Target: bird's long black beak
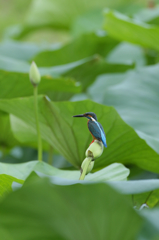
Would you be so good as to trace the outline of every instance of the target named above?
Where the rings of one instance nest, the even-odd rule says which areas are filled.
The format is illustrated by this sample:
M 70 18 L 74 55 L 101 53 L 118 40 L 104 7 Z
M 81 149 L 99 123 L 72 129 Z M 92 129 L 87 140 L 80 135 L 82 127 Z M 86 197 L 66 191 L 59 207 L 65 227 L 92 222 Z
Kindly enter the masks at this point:
M 75 117 L 85 117 L 85 115 L 83 114 L 78 115 L 72 116 Z

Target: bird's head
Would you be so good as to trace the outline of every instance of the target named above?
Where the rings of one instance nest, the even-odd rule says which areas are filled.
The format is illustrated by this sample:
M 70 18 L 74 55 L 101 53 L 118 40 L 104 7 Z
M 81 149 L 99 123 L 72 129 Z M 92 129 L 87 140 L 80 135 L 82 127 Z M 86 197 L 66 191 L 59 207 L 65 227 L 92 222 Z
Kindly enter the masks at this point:
M 85 117 L 91 120 L 96 120 L 97 122 L 97 117 L 95 113 L 91 112 L 88 112 L 83 114 L 72 116 L 75 117 Z

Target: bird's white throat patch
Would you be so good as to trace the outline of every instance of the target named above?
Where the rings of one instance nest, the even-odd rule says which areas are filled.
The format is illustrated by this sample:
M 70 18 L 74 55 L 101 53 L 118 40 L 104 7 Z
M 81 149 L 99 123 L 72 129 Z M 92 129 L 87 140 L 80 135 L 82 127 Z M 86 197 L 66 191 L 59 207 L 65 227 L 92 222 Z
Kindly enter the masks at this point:
M 95 122 L 97 121 L 92 117 L 91 116 L 91 120 Z

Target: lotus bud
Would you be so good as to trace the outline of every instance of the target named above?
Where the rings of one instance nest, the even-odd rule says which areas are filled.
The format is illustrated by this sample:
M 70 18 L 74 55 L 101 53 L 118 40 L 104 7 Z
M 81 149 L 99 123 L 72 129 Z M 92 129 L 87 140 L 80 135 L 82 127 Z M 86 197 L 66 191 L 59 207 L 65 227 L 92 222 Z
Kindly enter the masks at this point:
M 89 147 L 86 151 L 86 157 L 91 157 L 91 154 L 93 159 L 93 160 L 101 156 L 103 152 L 104 147 L 102 142 L 97 140 L 94 140 L 94 141 Z
M 90 157 L 87 157 L 87 159 L 86 157 L 82 163 L 81 168 L 81 174 L 86 165 L 89 160 L 90 162 Z M 86 174 L 86 176 L 89 172 L 90 173 L 94 166 L 94 161 L 91 161 L 87 169 Z M 92 159 L 92 158 L 91 157 L 91 159 Z
M 29 76 L 30 80 L 33 85 L 33 86 L 37 86 L 40 82 L 41 78 L 38 68 L 35 62 L 33 61 L 31 64 L 30 71 L 29 72 Z

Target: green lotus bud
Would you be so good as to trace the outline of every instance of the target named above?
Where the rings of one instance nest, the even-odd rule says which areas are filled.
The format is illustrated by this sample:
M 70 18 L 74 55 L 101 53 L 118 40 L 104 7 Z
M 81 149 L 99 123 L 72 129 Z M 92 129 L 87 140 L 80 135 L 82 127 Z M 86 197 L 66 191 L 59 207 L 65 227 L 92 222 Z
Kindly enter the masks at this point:
M 103 152 L 104 147 L 102 142 L 97 140 L 94 140 L 94 141 L 89 147 L 86 151 L 86 157 L 91 157 L 92 154 L 93 156 L 92 155 L 93 159 L 95 159 L 99 157 L 100 157 Z
M 31 64 L 30 71 L 29 72 L 29 76 L 31 83 L 35 86 L 36 86 L 40 83 L 41 77 L 37 66 L 35 62 L 33 61 Z
M 87 159 L 86 157 L 82 163 L 81 168 L 81 172 L 82 172 L 86 165 L 89 160 L 90 162 L 90 157 L 87 157 Z M 90 173 L 94 166 L 94 161 L 91 161 L 87 169 L 86 174 Z M 92 159 L 92 158 L 91 157 L 91 159 Z

